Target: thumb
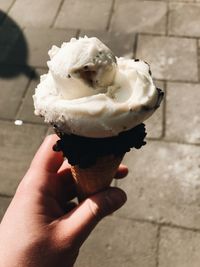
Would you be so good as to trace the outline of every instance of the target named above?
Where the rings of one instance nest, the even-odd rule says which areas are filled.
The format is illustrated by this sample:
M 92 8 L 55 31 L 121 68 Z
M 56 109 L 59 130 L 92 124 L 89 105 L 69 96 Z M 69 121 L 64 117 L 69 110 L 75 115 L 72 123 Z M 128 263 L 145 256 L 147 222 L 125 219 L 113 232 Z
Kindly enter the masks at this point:
M 105 191 L 96 194 L 87 199 L 79 205 L 76 209 L 64 216 L 59 222 L 59 235 L 62 239 L 64 238 L 67 245 L 69 241 L 73 243 L 77 246 L 80 247 L 100 220 L 104 217 L 112 213 L 121 207 L 126 201 L 126 196 L 125 192 L 118 188 L 110 188 Z

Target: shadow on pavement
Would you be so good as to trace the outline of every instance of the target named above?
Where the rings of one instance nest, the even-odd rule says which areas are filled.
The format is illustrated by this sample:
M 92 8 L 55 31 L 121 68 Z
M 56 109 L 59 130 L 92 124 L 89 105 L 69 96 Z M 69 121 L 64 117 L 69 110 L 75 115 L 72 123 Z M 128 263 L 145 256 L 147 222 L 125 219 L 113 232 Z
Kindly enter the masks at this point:
M 29 52 L 28 47 L 25 36 L 20 28 L 15 21 L 12 20 L 8 15 L 1 11 L 0 12 L 0 77 L 11 78 L 16 76 L 22 73 L 29 78 L 35 79 L 39 76 L 32 67 L 28 66 L 27 61 Z

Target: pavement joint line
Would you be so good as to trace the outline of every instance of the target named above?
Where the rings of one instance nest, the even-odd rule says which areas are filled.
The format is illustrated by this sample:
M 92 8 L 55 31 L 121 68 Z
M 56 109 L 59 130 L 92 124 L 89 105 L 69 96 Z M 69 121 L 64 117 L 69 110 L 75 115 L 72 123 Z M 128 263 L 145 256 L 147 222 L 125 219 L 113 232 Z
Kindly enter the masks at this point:
M 181 35 L 172 34 L 171 32 L 171 34 L 169 33 L 167 37 L 180 38 L 190 39 L 197 40 L 195 39 L 199 40 L 200 39 L 200 35 L 199 37 L 195 36 Z
M 124 215 L 116 214 L 114 212 L 113 216 L 117 218 L 123 219 L 123 220 L 136 222 L 146 224 L 144 223 L 156 226 L 157 226 L 161 225 L 157 222 L 152 220 L 142 219 L 128 217 Z M 126 179 L 125 177 L 124 179 Z M 123 207 L 122 208 L 123 210 Z
M 156 266 L 154 267 L 159 267 L 159 257 L 160 243 L 160 239 L 161 227 L 159 224 L 157 231 L 157 235 L 156 238 L 157 236 L 156 240 L 157 238 L 156 251 Z
M 170 35 L 169 34 L 169 19 L 170 11 L 169 2 L 165 3 L 167 4 L 166 20 L 166 36 Z
M 195 146 L 200 146 L 200 145 L 199 143 L 195 143 L 185 142 L 175 140 L 160 138 L 147 138 L 147 140 L 155 142 L 159 141 L 162 142 L 167 143 L 180 145 Z
M 61 1 L 56 13 L 50 26 L 50 28 L 54 28 L 55 24 L 55 23 L 60 12 L 65 0 L 61 0 Z
M 165 34 L 157 33 L 152 33 L 142 32 L 138 32 L 139 35 L 142 35 L 152 37 L 162 37 L 171 38 L 175 38 L 184 39 L 182 38 L 189 39 L 200 39 L 200 35 L 199 37 L 192 36 L 180 35 L 169 34 L 166 36 Z
M 106 27 L 106 31 L 109 31 L 112 19 L 114 13 L 115 5 L 115 0 L 112 0 L 112 2 L 109 14 L 108 21 Z
M 194 4 L 192 3 L 197 3 L 199 2 L 195 2 L 198 0 L 194 0 L 188 1 L 190 0 L 183 0 L 179 1 L 175 0 L 177 1 L 173 1 L 173 3 L 179 3 L 192 4 L 190 3 Z M 170 2 L 170 0 L 168 0 L 166 1 Z M 191 1 L 192 1 L 192 2 L 191 3 Z
M 138 57 L 137 56 L 137 50 L 138 42 L 138 38 L 139 34 L 137 32 L 135 35 L 135 39 L 133 47 L 133 50 L 134 58 Z
M 76 36 L 77 40 L 79 38 L 81 33 L 81 29 L 77 29 Z
M 48 125 L 43 123 L 36 122 L 32 122 L 23 120 L 23 124 L 30 125 L 41 126 L 48 127 Z M 0 124 L 2 122 L 13 123 L 13 125 L 16 119 L 9 119 L 5 118 L 7 119 L 0 117 Z
M 9 7 L 7 11 L 7 15 L 9 13 L 11 9 L 14 5 L 17 0 L 13 0 Z
M 34 66 L 34 71 L 37 71 L 35 72 L 40 71 L 46 70 L 47 71 L 48 71 L 48 67 L 44 68 L 46 67 L 41 67 L 35 68 Z M 38 75 L 38 77 L 40 76 L 42 75 Z
M 0 197 L 3 198 L 13 198 L 13 195 L 9 195 L 1 193 L 0 192 Z
M 200 48 L 198 42 L 200 41 L 196 40 L 197 48 L 197 66 L 198 74 L 197 72 L 198 76 L 198 80 L 200 81 L 200 61 L 199 63 L 200 59 Z
M 21 63 L 17 64 L 6 63 L 4 64 L 0 63 L 0 67 L 4 67 L 4 66 L 8 67 L 12 67 L 16 68 L 21 67 L 28 67 L 26 66 L 31 67 L 33 67 L 35 69 L 47 70 L 48 72 L 48 67 L 46 66 L 36 65 L 22 64 Z
M 26 85 L 22 96 L 18 106 L 17 109 L 15 116 L 15 120 L 16 120 L 18 116 L 21 109 L 23 103 L 28 91 L 28 89 L 33 79 L 29 79 Z
M 162 81 L 164 82 L 177 83 L 184 83 L 193 84 L 197 84 L 195 85 L 199 84 L 199 81 L 195 81 L 183 80 L 169 80 L 171 79 L 167 80 L 163 79 Z
M 0 66 L 3 67 L 4 66 L 11 67 L 9 66 L 16 67 L 27 67 L 27 65 L 31 67 L 45 69 L 49 70 L 48 69 L 48 67 L 46 66 L 33 65 L 18 63 L 4 63 L 0 62 Z
M 160 230 L 162 230 L 163 227 L 166 227 L 176 229 L 188 231 L 196 233 L 200 233 L 200 228 L 190 227 L 174 224 L 171 222 L 161 222 L 153 220 L 147 219 L 138 218 L 134 218 L 128 217 L 124 215 L 116 215 L 114 214 L 115 217 L 118 218 L 135 222 L 141 223 L 145 223 L 157 226 L 160 226 Z
M 165 80 L 164 85 L 164 89 L 163 87 L 164 91 L 163 105 L 162 108 L 162 129 L 161 138 L 164 138 L 166 134 L 166 109 L 167 103 L 166 99 L 167 95 L 167 83 Z
M 5 20 L 8 16 L 9 11 L 10 11 L 14 4 L 15 4 L 16 0 L 13 0 L 12 2 L 5 13 L 5 17 L 4 15 L 0 21 L 0 25 L 4 23 Z

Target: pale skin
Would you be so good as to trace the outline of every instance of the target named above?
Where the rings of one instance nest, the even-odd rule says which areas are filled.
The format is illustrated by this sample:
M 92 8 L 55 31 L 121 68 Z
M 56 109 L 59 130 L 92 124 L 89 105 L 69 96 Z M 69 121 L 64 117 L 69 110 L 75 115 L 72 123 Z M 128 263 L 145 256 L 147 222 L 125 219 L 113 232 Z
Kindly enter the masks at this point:
M 0 225 L 0 267 L 53 267 L 57 266 L 62 267 L 72 267 L 74 264 L 78 255 L 80 247 L 101 219 L 119 209 L 126 201 L 126 195 L 120 188 L 109 188 L 88 198 L 78 205 L 70 202 L 76 195 L 74 183 L 71 175 L 70 166 L 63 158 L 62 154 L 52 150 L 53 145 L 57 139 L 57 135 L 51 135 L 46 138 L 37 152 L 27 172 L 18 187 L 14 197 Z M 128 174 L 128 168 L 121 164 L 115 178 L 123 178 Z

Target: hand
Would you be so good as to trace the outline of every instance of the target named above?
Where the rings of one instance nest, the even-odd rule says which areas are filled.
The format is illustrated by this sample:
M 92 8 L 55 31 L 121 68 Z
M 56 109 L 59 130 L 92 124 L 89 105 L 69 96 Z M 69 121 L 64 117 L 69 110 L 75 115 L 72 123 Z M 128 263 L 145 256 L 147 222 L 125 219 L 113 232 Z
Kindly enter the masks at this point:
M 62 267 L 72 267 L 78 255 L 80 247 L 97 224 L 102 218 L 120 208 L 126 202 L 126 196 L 124 192 L 117 188 L 110 188 L 87 199 L 79 205 L 73 204 L 70 202 L 76 195 L 75 188 L 71 174 L 70 167 L 66 161 L 63 161 L 62 153 L 55 152 L 51 149 L 57 138 L 54 134 L 46 138 L 36 154 L 25 176 L 21 182 L 11 203 L 0 225 L 0 267 L 53 267 L 57 266 Z M 128 171 L 125 166 L 121 166 L 118 171 L 117 176 L 119 178 L 125 177 Z

